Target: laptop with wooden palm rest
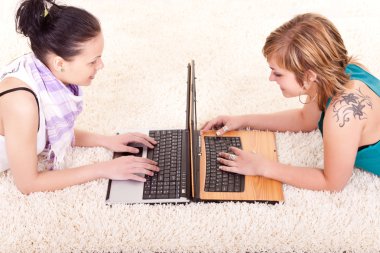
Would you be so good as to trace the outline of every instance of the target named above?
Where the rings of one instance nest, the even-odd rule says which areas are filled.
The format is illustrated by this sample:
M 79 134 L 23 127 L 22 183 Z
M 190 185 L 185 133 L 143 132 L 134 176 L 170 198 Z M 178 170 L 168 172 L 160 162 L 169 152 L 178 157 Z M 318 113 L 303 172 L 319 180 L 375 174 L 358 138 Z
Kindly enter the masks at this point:
M 205 191 L 206 173 L 206 152 L 201 152 L 199 166 L 199 199 L 203 200 L 214 201 L 226 200 L 237 201 L 260 201 L 274 203 L 284 201 L 283 191 L 281 182 L 263 177 L 259 176 L 244 176 L 244 191 L 240 192 L 215 192 Z M 244 150 L 253 151 L 273 161 L 277 161 L 277 153 L 274 133 L 269 131 L 260 131 L 256 130 L 250 131 L 244 131 L 241 130 L 237 131 L 232 131 L 222 135 L 225 137 L 240 137 L 242 148 Z M 201 150 L 206 150 L 205 143 L 205 139 L 209 136 L 215 137 L 216 135 L 215 131 L 207 131 L 202 134 Z

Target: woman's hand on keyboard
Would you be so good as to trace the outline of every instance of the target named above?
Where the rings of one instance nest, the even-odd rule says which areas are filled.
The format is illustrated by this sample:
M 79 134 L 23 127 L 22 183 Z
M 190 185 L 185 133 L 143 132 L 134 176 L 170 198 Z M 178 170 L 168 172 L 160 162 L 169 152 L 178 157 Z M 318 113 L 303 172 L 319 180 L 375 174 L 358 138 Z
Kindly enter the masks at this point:
M 231 172 L 244 175 L 261 175 L 262 168 L 266 167 L 269 160 L 258 154 L 253 151 L 251 152 L 240 149 L 235 147 L 230 148 L 231 153 L 227 153 L 221 152 L 218 156 L 218 161 L 222 164 L 219 168 L 224 171 Z
M 225 116 L 220 116 L 209 121 L 204 124 L 201 130 L 201 133 L 205 131 L 212 130 L 217 130 L 216 134 L 219 136 L 229 131 L 240 129 L 245 127 L 246 125 L 244 116 L 229 116 L 223 115 Z
M 141 174 L 152 176 L 154 172 L 158 172 L 160 170 L 157 166 L 157 162 L 149 159 L 133 156 L 122 156 L 107 162 L 101 163 L 102 175 L 103 178 L 107 178 L 115 180 L 133 180 L 143 182 L 147 181 Z
M 105 146 L 112 151 L 117 152 L 124 152 L 137 153 L 139 152 L 138 148 L 130 146 L 128 146 L 128 144 L 133 143 L 139 143 L 152 149 L 157 142 L 152 138 L 147 135 L 140 133 L 128 133 L 124 134 L 116 135 L 112 136 L 108 136 L 107 143 Z

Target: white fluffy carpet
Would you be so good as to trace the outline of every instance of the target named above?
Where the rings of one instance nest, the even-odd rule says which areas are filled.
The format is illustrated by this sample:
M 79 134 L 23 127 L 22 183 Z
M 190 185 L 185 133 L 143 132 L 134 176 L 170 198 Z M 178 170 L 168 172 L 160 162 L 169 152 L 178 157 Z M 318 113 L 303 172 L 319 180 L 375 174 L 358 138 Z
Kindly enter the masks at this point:
M 301 106 L 297 99 L 284 99 L 276 84 L 268 82 L 269 68 L 261 52 L 266 36 L 274 29 L 298 13 L 313 11 L 329 17 L 340 30 L 350 54 L 356 55 L 373 72 L 380 76 L 380 7 L 377 0 L 360 2 L 355 0 L 346 1 L 282 0 L 259 1 L 195 0 L 191 1 L 137 0 L 80 0 L 65 2 L 86 8 L 101 19 L 106 41 L 103 57 L 105 66 L 91 86 L 85 89 L 85 108 L 77 123 L 77 127 L 101 133 L 112 134 L 121 129 L 158 128 L 185 128 L 186 63 L 193 58 L 196 64 L 199 124 L 219 114 L 238 114 L 260 112 L 270 112 Z M 285 203 L 276 205 L 238 203 L 155 206 L 143 205 L 109 207 L 105 205 L 107 180 L 100 180 L 54 192 L 23 195 L 16 189 L 10 172 L 0 173 L 0 252 L 301 252 L 380 252 L 380 178 L 356 169 L 343 192 L 333 194 L 299 189 L 284 185 Z M 323 161 L 321 134 L 317 131 L 310 133 L 277 133 L 279 161 L 287 164 L 322 167 Z M 27 41 L 14 31 L 15 0 L 4 0 L 0 2 L 1 66 L 28 50 Z M 74 166 L 111 159 L 112 153 L 102 148 L 76 148 L 73 153 Z

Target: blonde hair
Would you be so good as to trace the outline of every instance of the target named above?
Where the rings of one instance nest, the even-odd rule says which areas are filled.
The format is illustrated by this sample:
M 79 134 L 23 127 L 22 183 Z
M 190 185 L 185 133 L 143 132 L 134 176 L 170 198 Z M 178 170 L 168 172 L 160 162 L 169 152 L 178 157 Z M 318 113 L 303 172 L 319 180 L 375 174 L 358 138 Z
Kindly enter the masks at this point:
M 317 75 L 315 82 L 317 85 L 317 91 L 318 105 L 321 110 L 325 110 L 327 99 L 344 91 L 344 85 L 349 81 L 349 77 L 345 72 L 346 65 L 351 61 L 351 57 L 348 57 L 347 52 L 342 39 L 336 27 L 327 19 L 320 15 L 312 13 L 306 13 L 295 17 L 278 28 L 269 35 L 263 48 L 263 54 L 268 60 L 273 58 L 280 67 L 288 70 L 294 73 L 297 81 L 301 87 L 306 79 L 308 70 L 314 71 Z

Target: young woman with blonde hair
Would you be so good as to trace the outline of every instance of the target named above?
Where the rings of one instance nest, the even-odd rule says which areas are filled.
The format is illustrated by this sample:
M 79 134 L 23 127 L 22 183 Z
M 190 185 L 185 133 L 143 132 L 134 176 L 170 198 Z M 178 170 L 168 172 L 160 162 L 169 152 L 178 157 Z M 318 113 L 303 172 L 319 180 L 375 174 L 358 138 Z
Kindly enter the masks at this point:
M 228 131 L 248 127 L 261 130 L 303 132 L 312 131 L 319 128 L 323 135 L 324 155 L 324 168 L 305 168 L 282 164 L 268 160 L 256 153 L 244 151 L 234 147 L 230 149 L 235 155 L 224 153 L 219 154 L 220 169 L 226 171 L 249 175 L 259 175 L 274 179 L 296 187 L 317 190 L 339 191 L 343 189 L 350 178 L 355 167 L 380 175 L 380 80 L 371 74 L 365 67 L 355 62 L 348 55 L 342 39 L 335 26 L 326 18 L 318 14 L 306 13 L 295 17 L 278 28 L 269 35 L 263 48 L 263 53 L 267 60 L 271 71 L 269 80 L 277 83 L 285 97 L 293 97 L 307 95 L 303 108 L 291 110 L 270 114 L 258 114 L 235 116 L 220 116 L 206 123 L 201 130 L 218 129 L 217 134 L 221 135 Z

